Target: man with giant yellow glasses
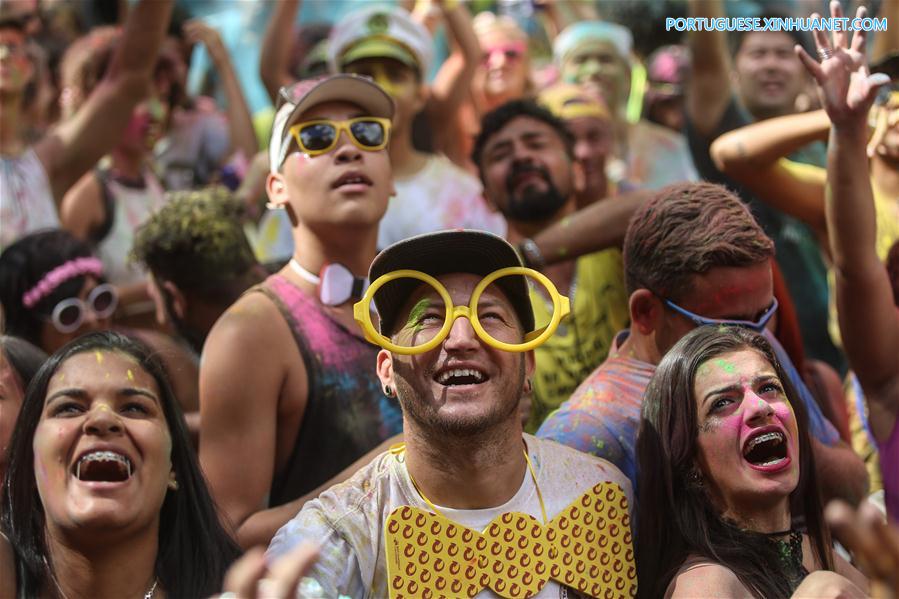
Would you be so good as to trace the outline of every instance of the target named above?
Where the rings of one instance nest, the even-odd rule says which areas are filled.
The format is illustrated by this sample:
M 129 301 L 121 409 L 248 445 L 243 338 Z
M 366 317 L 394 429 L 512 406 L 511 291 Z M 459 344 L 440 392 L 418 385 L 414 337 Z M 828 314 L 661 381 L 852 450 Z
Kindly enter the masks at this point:
M 324 597 L 473 596 L 484 587 L 505 598 L 558 597 L 575 589 L 594 598 L 611 587 L 618 596 L 628 596 L 636 587 L 630 547 L 629 508 L 631 485 L 619 470 L 606 461 L 524 433 L 517 408 L 534 368 L 533 349 L 549 338 L 569 312 L 569 303 L 546 277 L 523 266 L 515 250 L 504 239 L 485 232 L 458 230 L 421 235 L 392 245 L 375 257 L 368 274 L 373 283 L 353 311 L 367 339 L 380 346 L 376 369 L 386 395 L 397 398 L 402 409 L 405 442 L 381 454 L 344 483 L 331 488 L 312 501 L 273 538 L 268 557 L 274 559 L 306 540 L 320 545 L 320 557 L 310 574 Z M 539 286 L 552 299 L 553 313 L 547 326 L 536 329 L 528 289 Z M 580 547 L 579 564 L 559 546 Z M 588 544 L 602 530 L 605 548 Z M 520 532 L 500 532 L 501 522 Z

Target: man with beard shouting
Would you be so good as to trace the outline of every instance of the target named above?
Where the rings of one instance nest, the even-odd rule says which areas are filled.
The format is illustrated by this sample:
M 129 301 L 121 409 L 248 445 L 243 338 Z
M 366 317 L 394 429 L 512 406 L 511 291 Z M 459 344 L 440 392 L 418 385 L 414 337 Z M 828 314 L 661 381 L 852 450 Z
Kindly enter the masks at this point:
M 571 314 L 559 327 L 554 336 L 536 350 L 536 367 L 527 430 L 532 431 L 577 388 L 579 384 L 606 356 L 617 327 L 628 321 L 628 298 L 625 287 L 620 249 L 613 247 L 550 265 L 532 239 L 551 228 L 558 235 L 588 222 L 602 223 L 596 235 L 608 236 L 611 246 L 620 244 L 630 211 L 635 210 L 643 198 L 641 194 L 601 200 L 573 218 L 576 208 L 576 193 L 584 184 L 583 172 L 574 158 L 574 138 L 561 120 L 531 101 L 516 100 L 503 105 L 485 116 L 471 156 L 481 176 L 486 198 L 502 212 L 509 224 L 507 239 L 518 247 L 527 265 L 541 271 L 571 300 Z M 538 290 L 531 289 L 531 299 L 538 327 L 545 325 L 553 312 L 550 298 Z M 554 257 L 566 256 L 566 247 L 558 247 Z

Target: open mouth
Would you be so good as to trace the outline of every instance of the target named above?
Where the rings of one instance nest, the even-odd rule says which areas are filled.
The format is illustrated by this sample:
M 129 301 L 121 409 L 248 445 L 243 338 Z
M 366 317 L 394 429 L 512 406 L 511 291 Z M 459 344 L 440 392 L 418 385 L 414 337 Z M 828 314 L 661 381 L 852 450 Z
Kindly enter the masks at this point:
M 372 180 L 363 174 L 354 172 L 344 174 L 340 177 L 332 184 L 332 188 L 338 188 L 347 185 L 361 185 L 372 186 Z
M 87 482 L 122 482 L 130 478 L 133 470 L 131 460 L 122 454 L 112 451 L 93 451 L 82 456 L 75 465 L 75 475 L 77 479 Z
M 765 468 L 774 467 L 784 462 L 788 457 L 787 445 L 785 435 L 778 431 L 765 431 L 750 437 L 744 445 L 743 456 L 751 465 Z
M 453 386 L 476 385 L 486 382 L 489 378 L 486 374 L 479 370 L 471 368 L 454 368 L 441 371 L 434 376 L 434 380 L 439 384 L 449 387 Z

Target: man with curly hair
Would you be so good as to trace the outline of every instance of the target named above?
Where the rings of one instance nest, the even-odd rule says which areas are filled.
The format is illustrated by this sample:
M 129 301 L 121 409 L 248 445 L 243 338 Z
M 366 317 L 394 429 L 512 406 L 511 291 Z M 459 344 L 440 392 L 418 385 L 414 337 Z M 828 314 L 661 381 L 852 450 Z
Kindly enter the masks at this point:
M 200 190 L 171 193 L 167 204 L 149 219 L 137 232 L 131 254 L 131 259 L 144 265 L 151 274 L 150 292 L 156 306 L 156 316 L 159 323 L 171 322 L 178 333 L 199 354 L 209 331 L 224 311 L 237 300 L 245 290 L 265 279 L 267 273 L 256 259 L 240 224 L 242 205 L 225 187 L 209 187 Z

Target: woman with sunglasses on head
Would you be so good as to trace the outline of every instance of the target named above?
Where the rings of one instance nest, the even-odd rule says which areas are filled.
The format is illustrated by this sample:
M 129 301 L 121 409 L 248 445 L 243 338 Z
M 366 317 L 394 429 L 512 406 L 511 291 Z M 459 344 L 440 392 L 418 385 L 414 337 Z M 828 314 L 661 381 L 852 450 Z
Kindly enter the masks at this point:
M 88 245 L 62 230 L 47 230 L 25 236 L 7 248 L 0 257 L 0 294 L 6 325 L 6 333 L 25 339 L 48 353 L 52 353 L 70 341 L 85 333 L 112 328 L 119 297 L 116 288 L 105 281 L 103 264 L 92 252 Z M 133 329 L 126 332 L 143 340 L 160 353 L 182 406 L 187 411 L 196 411 L 198 367 L 189 352 L 160 332 Z
M 477 170 L 470 157 L 474 141 L 480 129 L 480 122 L 483 115 L 511 100 L 534 96 L 535 89 L 531 77 L 527 35 L 512 18 L 481 11 L 471 22 L 482 52 L 480 61 L 474 71 L 470 93 L 453 118 L 454 127 L 443 136 L 447 139 L 438 139 L 438 143 L 449 159 L 473 172 Z
M 867 579 L 832 551 L 830 536 L 823 517 L 806 412 L 767 339 L 743 327 L 701 326 L 683 337 L 663 358 L 646 390 L 637 445 L 640 493 L 637 522 L 637 563 L 641 597 L 778 597 L 819 596 L 836 588 L 845 597 L 862 597 L 867 589 Z
M 163 597 L 206 597 L 220 588 L 227 566 L 240 552 L 219 521 L 188 438 L 186 425 L 162 366 L 149 347 L 115 332 L 92 332 L 64 346 L 41 367 L 28 390 L 9 451 L 9 466 L 3 488 L 0 546 L 0 596 L 69 598 L 84 597 L 139 597 L 159 599 Z

